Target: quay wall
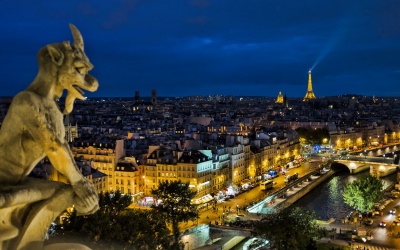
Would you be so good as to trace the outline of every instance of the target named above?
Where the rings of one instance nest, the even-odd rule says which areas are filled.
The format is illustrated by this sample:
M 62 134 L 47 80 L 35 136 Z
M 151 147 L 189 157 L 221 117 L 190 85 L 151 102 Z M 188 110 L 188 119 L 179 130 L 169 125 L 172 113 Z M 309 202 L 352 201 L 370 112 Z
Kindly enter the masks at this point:
M 279 208 L 277 208 L 278 210 L 283 209 L 288 207 L 294 203 L 315 188 L 328 179 L 337 172 L 340 170 L 336 170 L 332 169 L 330 171 L 322 175 L 318 178 L 314 180 L 308 185 L 301 189 L 297 192 L 286 199 L 286 200 L 279 204 Z

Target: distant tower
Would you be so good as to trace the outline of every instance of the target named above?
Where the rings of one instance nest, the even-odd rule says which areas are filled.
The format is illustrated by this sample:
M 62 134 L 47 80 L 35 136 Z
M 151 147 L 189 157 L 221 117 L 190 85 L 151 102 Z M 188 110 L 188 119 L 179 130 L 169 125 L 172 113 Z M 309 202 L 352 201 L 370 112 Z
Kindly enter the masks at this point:
M 312 84 L 311 69 L 308 72 L 308 87 L 307 92 L 303 100 L 303 101 L 307 101 L 311 100 L 316 99 L 316 98 L 313 92 L 312 88 Z
M 280 90 L 279 93 L 275 102 L 277 104 L 283 104 L 284 100 L 284 98 Z
M 139 91 L 136 91 L 135 94 L 135 99 L 134 99 L 136 104 L 140 102 L 140 96 Z
M 157 91 L 156 90 L 152 90 L 152 93 L 151 102 L 153 105 L 157 104 Z
M 67 142 L 71 142 L 74 141 L 75 138 L 78 138 L 78 128 L 77 123 L 75 126 L 71 126 L 70 117 L 69 113 L 68 115 L 67 113 L 64 120 L 65 134 L 65 138 Z
M 283 98 L 284 106 L 288 108 L 288 101 L 286 95 L 286 93 Z

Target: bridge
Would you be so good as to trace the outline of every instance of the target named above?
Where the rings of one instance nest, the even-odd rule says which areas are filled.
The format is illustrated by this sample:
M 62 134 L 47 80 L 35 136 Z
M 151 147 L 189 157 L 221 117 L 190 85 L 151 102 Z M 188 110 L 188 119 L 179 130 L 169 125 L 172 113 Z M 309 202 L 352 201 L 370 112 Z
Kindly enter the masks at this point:
M 369 169 L 371 174 L 375 176 L 382 177 L 396 172 L 398 168 L 398 163 L 396 163 L 396 158 L 381 157 L 350 155 L 344 156 L 335 156 L 326 161 L 326 158 L 322 158 L 322 164 L 321 169 L 317 169 L 310 173 L 289 184 L 283 188 L 271 194 L 260 202 L 247 209 L 249 213 L 265 214 L 274 213 L 292 204 L 314 188 L 334 174 L 336 171 L 340 171 L 340 167 L 338 168 L 338 164 L 342 165 L 348 168 L 350 173 L 353 174 Z
M 370 170 L 371 175 L 379 177 L 383 177 L 391 174 L 397 171 L 398 165 L 398 157 L 394 158 L 385 157 L 381 157 L 353 155 L 347 155 L 345 156 L 336 156 L 331 158 L 334 162 L 346 166 L 349 170 L 350 174 L 355 174 L 366 170 Z

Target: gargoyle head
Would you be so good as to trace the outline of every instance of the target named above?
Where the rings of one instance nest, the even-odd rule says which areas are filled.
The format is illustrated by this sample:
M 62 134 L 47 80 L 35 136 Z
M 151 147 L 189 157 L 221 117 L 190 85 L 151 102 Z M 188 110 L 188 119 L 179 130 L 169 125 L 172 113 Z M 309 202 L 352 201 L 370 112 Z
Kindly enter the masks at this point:
M 68 91 L 65 102 L 64 114 L 69 114 L 73 109 L 75 99 L 85 100 L 83 89 L 92 92 L 97 90 L 98 86 L 98 81 L 88 73 L 93 67 L 88 58 L 84 52 L 84 46 L 83 39 L 80 32 L 74 25 L 70 24 L 70 28 L 74 39 L 72 46 L 68 41 L 62 43 L 52 44 L 48 45 L 41 49 L 38 55 L 39 66 L 42 71 L 46 71 L 45 73 L 53 78 L 55 77 L 54 81 L 57 85 L 55 91 L 58 98 L 62 95 L 63 89 Z M 48 60 L 50 56 L 51 60 Z

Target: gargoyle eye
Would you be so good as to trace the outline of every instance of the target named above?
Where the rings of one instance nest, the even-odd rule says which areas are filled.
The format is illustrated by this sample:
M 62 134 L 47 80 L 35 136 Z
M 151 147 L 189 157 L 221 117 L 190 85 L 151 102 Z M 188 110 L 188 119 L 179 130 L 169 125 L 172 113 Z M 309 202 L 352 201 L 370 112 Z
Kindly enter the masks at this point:
M 81 57 L 81 54 L 79 50 L 75 50 L 74 53 L 74 57 Z

